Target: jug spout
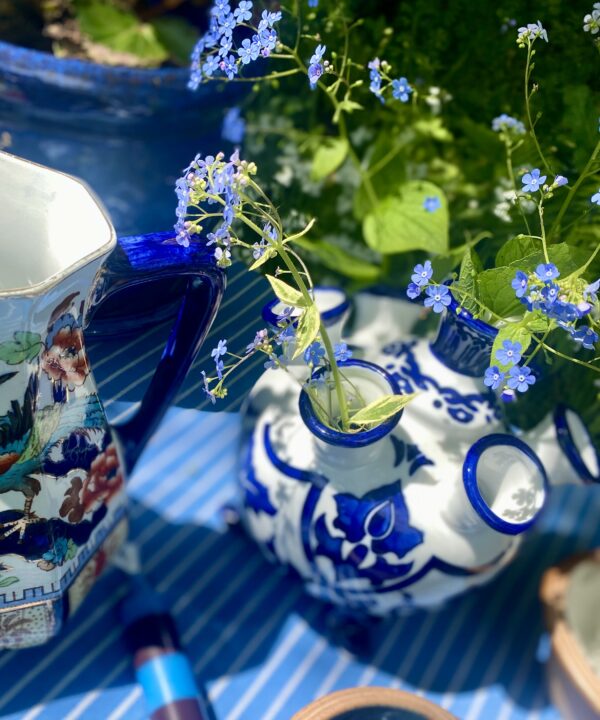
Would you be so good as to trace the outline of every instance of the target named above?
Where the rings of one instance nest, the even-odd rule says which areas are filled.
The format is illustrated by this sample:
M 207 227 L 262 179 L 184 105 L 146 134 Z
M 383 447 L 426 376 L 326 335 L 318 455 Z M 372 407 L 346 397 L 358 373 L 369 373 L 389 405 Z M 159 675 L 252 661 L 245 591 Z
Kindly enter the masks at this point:
M 600 483 L 600 454 L 584 421 L 577 412 L 563 405 L 559 405 L 554 412 L 549 414 L 538 426 L 520 436 L 535 451 L 542 461 L 552 484 L 557 485 L 570 483 L 581 484 Z
M 462 466 L 462 477 L 444 512 L 445 520 L 458 531 L 464 534 L 475 534 L 503 536 L 519 535 L 532 526 L 543 508 L 548 492 L 548 483 L 544 467 L 534 451 L 521 440 L 507 434 L 490 434 L 476 441 L 468 451 Z

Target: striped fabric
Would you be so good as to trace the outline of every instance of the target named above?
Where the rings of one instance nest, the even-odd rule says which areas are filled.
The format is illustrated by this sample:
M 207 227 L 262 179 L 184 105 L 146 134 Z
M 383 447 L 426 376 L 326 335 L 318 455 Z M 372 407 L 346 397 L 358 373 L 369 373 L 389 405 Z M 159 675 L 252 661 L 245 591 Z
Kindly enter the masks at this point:
M 255 365 L 232 395 L 228 412 L 206 412 L 195 371 L 180 397 L 182 407 L 172 408 L 146 450 L 130 483 L 132 538 L 139 548 L 148 581 L 166 596 L 199 681 L 207 689 L 217 720 L 289 720 L 295 711 L 317 697 L 334 690 L 361 685 L 383 685 L 414 691 L 439 703 L 464 720 L 554 720 L 560 717 L 549 701 L 544 684 L 543 660 L 547 650 L 536 589 L 543 569 L 568 554 L 600 543 L 600 490 L 564 486 L 555 491 L 535 531 L 527 539 L 517 560 L 492 584 L 456 600 L 436 613 L 417 612 L 405 617 L 376 622 L 361 628 L 344 623 L 332 609 L 305 596 L 298 581 L 269 565 L 241 531 L 226 527 L 220 509 L 235 498 L 235 454 L 239 431 L 240 391 L 260 368 Z M 108 569 L 62 635 L 44 647 L 0 654 L 0 718 L 67 720 L 140 720 L 147 715 L 121 636 L 115 607 L 126 592 L 126 580 L 119 570 Z M 117 396 L 106 404 L 113 417 L 124 417 L 132 406 L 118 401 L 139 394 L 140 364 L 157 343 L 152 331 L 119 351 L 120 358 L 131 358 L 131 365 L 105 355 L 95 365 L 104 382 L 104 393 Z M 263 301 L 264 285 L 235 298 L 237 283 L 235 277 L 229 288 L 214 337 L 245 338 L 251 316 Z M 249 323 L 234 314 L 245 309 Z M 209 340 L 203 353 L 205 359 L 214 342 Z M 251 291 L 256 308 L 247 300 Z

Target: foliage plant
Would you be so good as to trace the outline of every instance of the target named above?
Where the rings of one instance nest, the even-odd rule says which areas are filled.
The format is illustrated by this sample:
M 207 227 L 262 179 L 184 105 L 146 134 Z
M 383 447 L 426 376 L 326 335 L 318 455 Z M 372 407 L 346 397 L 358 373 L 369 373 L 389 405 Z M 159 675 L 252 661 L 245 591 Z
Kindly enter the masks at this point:
M 436 311 L 464 308 L 499 329 L 485 383 L 509 400 L 531 388 L 535 402 L 525 405 L 523 424 L 531 424 L 565 393 L 565 378 L 571 378 L 569 367 L 587 370 L 580 378 L 581 392 L 569 388 L 569 402 L 590 409 L 597 375 L 599 237 L 595 208 L 600 202 L 598 107 L 590 88 L 597 84 L 597 76 L 579 61 L 580 82 L 544 82 L 545 99 L 553 103 L 553 122 L 549 125 L 541 98 L 535 54 L 552 39 L 541 21 L 519 26 L 514 16 L 494 14 L 502 37 L 516 36 L 517 56 L 507 48 L 513 65 L 524 57 L 524 81 L 507 85 L 492 51 L 464 91 L 469 70 L 436 86 L 433 70 L 441 72 L 440 34 L 424 26 L 439 3 L 417 4 L 411 16 L 414 31 L 409 40 L 402 5 L 372 7 L 367 13 L 352 0 L 284 3 L 274 11 L 241 1 L 236 7 L 220 0 L 213 5 L 208 33 L 198 43 L 193 54 L 190 87 L 217 80 L 252 84 L 247 111 L 229 110 L 223 136 L 240 144 L 275 178 L 268 190 L 283 212 L 286 225 L 302 227 L 313 214 L 317 225 L 296 241 L 317 263 L 317 277 L 325 267 L 349 278 L 354 287 L 379 281 L 401 286 L 420 252 L 407 293 L 413 299 L 424 293 L 426 306 Z M 560 54 L 574 58 L 600 49 L 600 6 L 583 13 L 574 7 L 547 10 L 555 22 Z M 487 76 L 496 78 L 504 94 L 491 96 L 499 113 L 478 126 L 471 118 L 482 111 L 477 94 L 487 96 Z M 474 32 L 461 59 L 468 63 L 469 54 L 482 55 Z M 533 388 L 545 359 L 543 397 Z M 566 79 L 567 69 L 554 65 L 554 75 Z M 449 9 L 460 15 L 461 0 L 454 0 Z M 465 94 L 465 109 L 457 107 L 456 96 Z M 512 116 L 522 105 L 523 119 Z
M 225 267 L 231 265 L 231 248 L 239 247 L 253 256 L 249 270 L 256 270 L 275 257 L 279 263 L 274 274 L 266 276 L 274 292 L 284 305 L 276 330 L 260 329 L 242 355 L 229 352 L 226 340 L 221 340 L 211 353 L 215 363 L 215 375 L 210 377 L 203 372 L 205 392 L 213 403 L 227 395 L 226 382 L 229 376 L 256 353 L 266 354 L 265 368 L 284 369 L 297 358 L 303 358 L 308 376 L 303 386 L 319 419 L 329 427 L 348 433 L 357 432 L 379 424 L 398 413 L 412 398 L 414 394 L 384 395 L 367 404 L 359 388 L 344 372 L 344 362 L 353 355 L 344 343 L 333 345 L 321 320 L 312 291 L 313 287 L 309 271 L 293 245 L 312 229 L 312 221 L 300 232 L 286 236 L 278 211 L 256 180 L 256 165 L 240 159 L 236 150 L 227 161 L 222 153 L 205 157 L 197 156 L 177 183 L 178 206 L 177 239 L 183 245 L 188 245 L 193 236 L 211 228 L 206 237 L 208 246 L 215 245 L 214 255 L 218 266 Z M 240 227 L 248 231 L 255 240 L 252 244 L 241 236 Z

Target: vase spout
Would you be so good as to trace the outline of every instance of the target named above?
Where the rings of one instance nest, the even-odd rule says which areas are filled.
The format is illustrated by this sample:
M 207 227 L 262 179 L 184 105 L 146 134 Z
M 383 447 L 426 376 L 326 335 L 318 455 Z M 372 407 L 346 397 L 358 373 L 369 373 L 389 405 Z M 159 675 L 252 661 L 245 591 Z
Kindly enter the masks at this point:
M 467 533 L 496 533 L 502 535 L 519 535 L 532 526 L 544 506 L 548 491 L 548 483 L 544 467 L 535 453 L 521 440 L 506 434 L 491 434 L 480 439 L 472 445 L 467 453 L 462 469 L 462 480 L 444 513 L 447 521 L 459 531 Z
M 587 484 L 600 483 L 600 454 L 584 421 L 577 412 L 563 405 L 559 405 L 554 412 L 550 414 L 537 426 L 521 436 L 536 452 L 544 464 L 550 481 L 553 485 L 572 484 Z

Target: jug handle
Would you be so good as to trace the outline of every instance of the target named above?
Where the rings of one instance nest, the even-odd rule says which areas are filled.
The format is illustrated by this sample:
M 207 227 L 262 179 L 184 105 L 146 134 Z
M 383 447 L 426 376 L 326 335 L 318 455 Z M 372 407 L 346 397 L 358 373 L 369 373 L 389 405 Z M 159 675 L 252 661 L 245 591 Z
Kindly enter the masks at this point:
M 199 242 L 186 248 L 176 243 L 172 232 L 120 237 L 115 249 L 108 258 L 96 280 L 95 288 L 85 316 L 89 319 L 104 301 L 125 289 L 154 282 L 160 279 L 182 277 L 187 278 L 187 286 L 160 360 L 137 410 L 132 418 L 113 427 L 123 451 L 126 472 L 131 472 L 147 442 L 175 397 L 209 330 L 220 304 L 226 282 L 225 273 L 217 266 L 210 248 Z

